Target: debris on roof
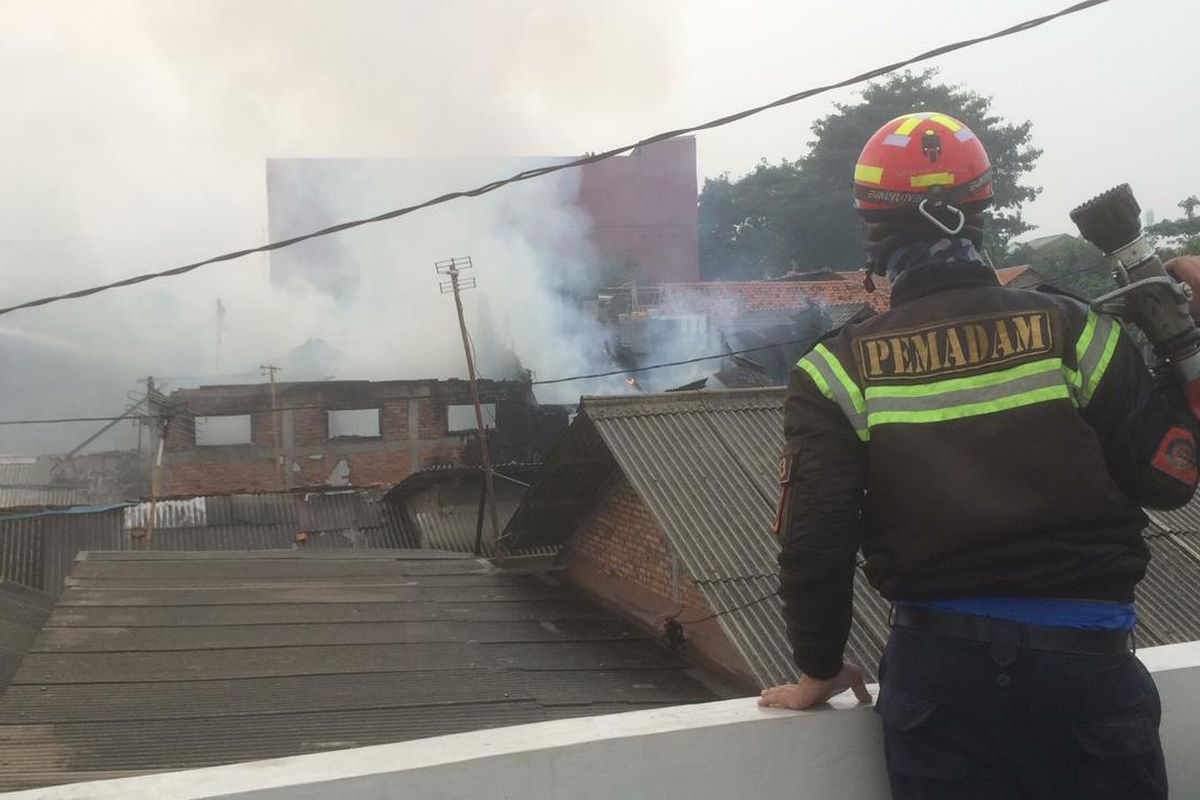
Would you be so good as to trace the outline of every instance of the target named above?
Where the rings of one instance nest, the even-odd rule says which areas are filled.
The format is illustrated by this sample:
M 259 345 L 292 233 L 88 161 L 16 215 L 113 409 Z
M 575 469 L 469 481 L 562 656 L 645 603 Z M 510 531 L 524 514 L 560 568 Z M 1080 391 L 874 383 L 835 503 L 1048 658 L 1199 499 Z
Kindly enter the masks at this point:
M 499 726 L 718 699 L 678 657 L 545 575 L 504 573 L 461 553 L 402 550 L 309 551 L 253 553 L 89 553 L 77 562 L 70 585 L 0 700 L 0 791 L 365 746 Z
M 479 467 L 436 467 L 414 473 L 393 487 L 384 497 L 384 503 L 390 507 L 403 526 L 410 546 L 474 554 L 491 557 L 497 554 L 483 502 L 483 473 Z M 497 511 L 502 530 L 517 508 L 526 489 L 540 469 L 540 465 L 518 464 L 505 464 L 494 467 Z M 542 548 L 538 554 L 552 554 L 556 548 Z M 477 538 L 480 550 L 476 554 Z

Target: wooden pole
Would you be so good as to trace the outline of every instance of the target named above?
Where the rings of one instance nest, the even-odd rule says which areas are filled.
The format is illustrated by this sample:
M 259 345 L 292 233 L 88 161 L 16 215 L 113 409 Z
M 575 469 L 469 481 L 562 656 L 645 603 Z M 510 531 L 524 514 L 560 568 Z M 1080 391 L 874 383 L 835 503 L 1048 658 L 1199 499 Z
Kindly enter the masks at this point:
M 500 555 L 500 540 L 501 528 L 495 500 L 494 482 L 485 422 L 483 414 L 472 348 L 466 322 L 461 296 L 459 264 L 456 259 L 452 259 L 445 273 L 449 276 L 457 313 L 468 370 L 469 382 L 475 413 L 486 497 L 496 553 Z

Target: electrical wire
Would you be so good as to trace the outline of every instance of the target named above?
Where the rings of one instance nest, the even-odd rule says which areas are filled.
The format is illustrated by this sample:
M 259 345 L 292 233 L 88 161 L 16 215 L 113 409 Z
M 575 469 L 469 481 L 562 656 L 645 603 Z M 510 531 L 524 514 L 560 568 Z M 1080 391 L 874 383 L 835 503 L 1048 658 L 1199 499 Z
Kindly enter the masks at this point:
M 252 254 L 269 252 L 362 226 L 394 219 L 430 207 L 463 198 L 481 196 L 511 184 L 609 159 L 638 148 L 681 136 L 727 125 L 775 108 L 794 103 L 820 94 L 872 80 L 894 71 L 959 50 L 1033 29 L 1056 19 L 1103 4 L 1110 0 L 1085 0 L 1056 12 L 1030 19 L 993 33 L 943 45 L 903 60 L 869 70 L 837 82 L 804 90 L 764 104 L 696 125 L 660 133 L 641 140 L 560 164 L 548 165 L 520 172 L 508 178 L 487 183 L 473 189 L 450 192 L 414 205 L 391 210 L 374 216 L 347 221 L 314 231 L 256 247 L 238 250 L 162 271 L 142 274 L 110 283 L 57 295 L 48 296 L 1 308 L 0 315 L 66 300 L 83 298 L 106 291 L 158 279 L 182 275 L 208 265 L 236 260 Z
M 810 342 L 810 338 L 788 340 L 754 347 L 693 358 L 638 367 L 614 370 L 610 371 L 550 379 L 531 381 L 532 386 L 555 384 L 620 375 L 624 375 L 669 367 L 685 365 L 779 347 Z
M 678 613 L 668 618 L 668 622 L 673 622 L 681 626 L 694 625 L 724 616 L 728 614 L 747 609 L 771 599 L 779 594 L 779 590 L 778 589 L 766 595 L 757 598 L 741 605 L 718 612 L 714 612 L 704 617 L 698 619 L 685 621 L 678 621 Z
M 532 381 L 532 386 L 556 384 L 623 375 L 685 365 L 809 342 L 810 338 L 789 340 L 698 357 L 625 369 Z M 149 419 L 149 415 L 142 414 L 122 417 L 104 416 L 46 419 L 0 420 L 0 426 L 86 422 L 105 422 L 124 419 L 137 420 Z M 261 414 L 288 411 L 320 409 L 330 410 L 327 405 L 313 404 L 250 409 L 247 414 Z M 1108 268 L 1106 264 L 1088 266 L 1055 276 L 1051 281 L 1058 281 L 1089 272 Z M 171 415 L 173 420 L 184 424 L 191 416 L 203 416 L 185 408 Z

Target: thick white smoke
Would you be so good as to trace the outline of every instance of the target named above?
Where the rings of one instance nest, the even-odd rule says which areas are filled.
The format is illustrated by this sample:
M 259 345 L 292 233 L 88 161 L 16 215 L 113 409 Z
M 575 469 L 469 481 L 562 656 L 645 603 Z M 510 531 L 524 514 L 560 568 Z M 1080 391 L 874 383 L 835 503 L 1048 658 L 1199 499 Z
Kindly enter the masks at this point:
M 0 287 L 0 305 L 101 283 L 267 241 L 266 163 L 269 158 L 375 158 L 434 159 L 399 187 L 385 180 L 326 203 L 335 214 L 372 213 L 426 197 L 426 191 L 472 185 L 494 177 L 510 155 L 579 152 L 597 143 L 596 120 L 618 125 L 621 114 L 652 101 L 669 83 L 662 75 L 672 55 L 661 46 L 669 10 L 597 16 L 588 4 L 547 4 L 533 20 L 479 3 L 178 2 L 165 5 L 119 0 L 94 3 L 13 1 L 0 6 Z M 485 374 L 510 344 L 540 376 L 583 361 L 582 324 L 541 301 L 554 295 L 548 278 L 583 268 L 583 258 L 554 257 L 581 233 L 578 221 L 545 213 L 571 185 L 559 182 L 506 191 L 503 199 L 458 202 L 408 220 L 340 235 L 330 243 L 351 257 L 357 277 L 348 296 L 271 284 L 266 257 L 253 257 L 176 278 L 0 317 L 0 419 L 115 414 L 147 374 L 171 385 L 255 379 L 258 365 L 287 359 L 295 346 L 318 339 L 340 354 L 335 372 L 343 378 L 447 377 L 464 371 L 452 301 L 438 294 L 432 260 L 471 254 L 480 286 L 466 297 Z M 97 429 L 97 424 L 0 427 L 0 452 L 52 452 L 72 448 Z M 604 43 L 618 41 L 638 62 L 597 82 L 591 70 L 613 57 Z M 133 428 L 123 425 L 92 448 L 129 445 Z

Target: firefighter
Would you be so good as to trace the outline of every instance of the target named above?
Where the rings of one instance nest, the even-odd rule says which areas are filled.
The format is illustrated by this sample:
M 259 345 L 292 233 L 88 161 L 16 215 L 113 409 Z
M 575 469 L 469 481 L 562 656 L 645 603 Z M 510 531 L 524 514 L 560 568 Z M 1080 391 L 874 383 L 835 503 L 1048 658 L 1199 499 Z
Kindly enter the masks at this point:
M 893 628 L 879 667 L 885 754 L 894 798 L 1166 798 L 1159 733 L 1160 701 L 1151 677 L 1131 652 L 1134 588 L 1148 564 L 1143 506 L 1170 510 L 1188 503 L 1197 485 L 1195 425 L 1176 387 L 1151 376 L 1134 341 L 1113 318 L 1092 312 L 1084 302 L 1056 291 L 1004 289 L 982 255 L 983 210 L 993 193 L 986 151 L 969 127 L 945 114 L 919 113 L 892 120 L 869 139 L 854 170 L 854 205 L 867 224 L 870 269 L 891 281 L 890 311 L 829 333 L 792 369 L 785 410 L 786 451 L 781 465 L 780 582 L 787 632 L 802 676 L 798 683 L 764 690 L 758 703 L 801 710 L 851 688 L 862 703 L 870 700 L 859 668 L 842 660 L 850 626 L 856 556 L 861 546 L 868 581 L 893 605 Z

